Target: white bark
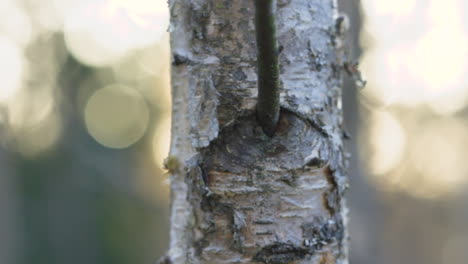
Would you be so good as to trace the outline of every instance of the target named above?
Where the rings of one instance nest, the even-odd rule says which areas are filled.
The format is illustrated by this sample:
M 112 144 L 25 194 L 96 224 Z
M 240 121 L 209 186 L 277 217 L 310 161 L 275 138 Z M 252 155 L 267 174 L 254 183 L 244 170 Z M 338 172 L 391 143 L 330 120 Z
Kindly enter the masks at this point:
M 278 131 L 272 139 L 265 136 L 255 119 L 256 89 L 256 59 L 253 0 L 170 0 L 171 21 L 173 116 L 171 152 L 172 227 L 170 249 L 165 262 L 178 264 L 193 263 L 347 263 L 346 220 L 343 193 L 346 188 L 346 178 L 343 170 L 340 89 L 341 58 L 340 41 L 336 28 L 336 2 L 331 0 L 278 0 L 277 21 L 279 44 L 283 48 L 280 57 L 282 87 L 281 102 L 282 109 Z

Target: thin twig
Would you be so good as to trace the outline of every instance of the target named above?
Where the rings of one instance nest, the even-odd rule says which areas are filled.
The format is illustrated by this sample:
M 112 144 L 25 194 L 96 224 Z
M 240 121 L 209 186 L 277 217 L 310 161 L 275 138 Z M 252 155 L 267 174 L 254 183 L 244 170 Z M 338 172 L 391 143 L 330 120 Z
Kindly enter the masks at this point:
M 270 136 L 273 136 L 278 122 L 280 109 L 279 98 L 279 89 L 280 83 L 279 78 L 278 47 L 276 34 L 275 11 L 276 0 L 255 0 L 255 22 L 257 45 L 258 88 L 257 118 L 265 133 Z

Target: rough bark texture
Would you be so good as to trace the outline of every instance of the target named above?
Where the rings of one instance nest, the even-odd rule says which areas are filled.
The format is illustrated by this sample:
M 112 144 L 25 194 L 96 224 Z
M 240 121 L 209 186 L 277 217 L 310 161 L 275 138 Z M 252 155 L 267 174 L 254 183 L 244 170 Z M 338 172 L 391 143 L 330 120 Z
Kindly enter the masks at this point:
M 255 110 L 257 93 L 256 54 L 254 23 L 254 4 L 252 0 L 170 0 L 171 22 L 173 115 L 171 154 L 167 161 L 171 174 L 172 201 L 171 236 L 170 250 L 164 263 L 276 263 L 347 263 L 346 209 L 342 195 L 347 186 L 343 165 L 340 88 L 340 76 L 343 64 L 335 0 L 279 0 L 277 4 L 277 31 L 281 49 L 280 60 L 282 89 L 281 94 L 281 111 L 278 131 L 272 139 L 266 136 L 256 121 Z

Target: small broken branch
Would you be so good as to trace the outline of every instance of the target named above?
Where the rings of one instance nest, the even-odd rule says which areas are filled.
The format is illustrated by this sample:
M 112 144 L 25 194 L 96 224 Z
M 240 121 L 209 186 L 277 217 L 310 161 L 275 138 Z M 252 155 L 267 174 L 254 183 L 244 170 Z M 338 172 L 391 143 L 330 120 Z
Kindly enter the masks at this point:
M 278 46 L 277 42 L 275 18 L 276 0 L 255 0 L 255 23 L 257 46 L 258 87 L 257 118 L 265 133 L 269 136 L 274 135 L 279 118 L 280 105 L 279 94 L 279 89 L 280 83 L 279 79 Z

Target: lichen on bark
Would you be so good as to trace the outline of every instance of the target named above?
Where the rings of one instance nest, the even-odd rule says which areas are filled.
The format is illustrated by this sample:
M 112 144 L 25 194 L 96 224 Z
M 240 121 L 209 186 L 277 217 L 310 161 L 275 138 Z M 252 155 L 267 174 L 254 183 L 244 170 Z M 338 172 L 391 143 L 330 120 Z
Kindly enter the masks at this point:
M 342 52 L 336 44 L 337 34 L 335 30 L 336 4 L 333 0 L 305 0 L 277 1 L 277 21 L 278 41 L 282 49 L 280 56 L 280 71 L 282 84 L 280 121 L 274 138 L 266 136 L 256 120 L 255 109 L 257 93 L 256 56 L 253 1 L 211 0 L 170 0 L 171 23 L 173 119 L 172 128 L 171 157 L 177 158 L 183 168 L 171 173 L 172 208 L 170 249 L 166 261 L 179 264 L 192 263 L 347 263 L 346 226 L 345 207 L 343 194 L 347 186 L 343 159 L 340 96 Z

